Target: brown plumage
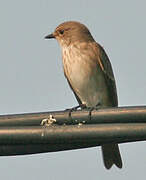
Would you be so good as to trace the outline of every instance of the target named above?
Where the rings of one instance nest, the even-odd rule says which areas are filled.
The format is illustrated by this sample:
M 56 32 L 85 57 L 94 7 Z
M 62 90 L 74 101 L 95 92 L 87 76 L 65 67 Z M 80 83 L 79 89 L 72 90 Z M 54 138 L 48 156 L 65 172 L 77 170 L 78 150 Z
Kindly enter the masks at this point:
M 64 71 L 65 76 L 71 88 L 74 93 L 77 100 L 80 105 L 84 104 L 87 107 L 94 107 L 100 104 L 100 108 L 105 107 L 113 107 L 118 106 L 118 101 L 115 80 L 110 61 L 103 48 L 97 43 L 96 43 L 91 34 L 86 26 L 78 22 L 70 21 L 60 24 L 51 35 L 46 36 L 46 38 L 56 38 L 60 45 L 62 50 L 62 54 Z M 104 164 L 107 169 L 111 168 L 114 163 L 118 168 L 122 168 L 122 162 L 118 146 L 117 144 L 107 144 L 102 146 L 102 152 L 103 156 Z

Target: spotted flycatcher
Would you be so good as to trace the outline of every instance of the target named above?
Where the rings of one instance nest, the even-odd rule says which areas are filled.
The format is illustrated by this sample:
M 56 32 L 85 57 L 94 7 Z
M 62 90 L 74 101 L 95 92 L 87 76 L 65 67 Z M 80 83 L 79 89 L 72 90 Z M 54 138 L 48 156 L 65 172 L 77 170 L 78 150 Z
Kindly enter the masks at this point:
M 78 22 L 72 21 L 68 21 L 70 22 L 65 22 L 61 24 L 57 27 L 53 33 L 45 37 L 47 39 L 53 38 L 57 39 L 61 47 L 62 51 L 62 55 L 64 71 L 65 76 L 80 106 L 90 108 L 96 107 L 100 105 L 100 108 L 105 107 L 118 107 L 118 101 L 115 80 L 110 61 L 104 50 L 93 38 L 91 34 L 86 26 Z M 111 168 L 114 163 L 118 168 L 122 168 L 122 162 L 118 146 L 118 144 L 106 144 L 102 146 L 102 152 L 103 156 L 104 164 L 107 169 Z

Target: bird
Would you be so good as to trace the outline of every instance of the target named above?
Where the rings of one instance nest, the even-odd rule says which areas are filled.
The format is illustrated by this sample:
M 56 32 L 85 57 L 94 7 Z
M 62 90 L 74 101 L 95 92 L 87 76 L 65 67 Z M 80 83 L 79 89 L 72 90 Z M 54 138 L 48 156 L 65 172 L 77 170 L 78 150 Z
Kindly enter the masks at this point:
M 118 101 L 116 85 L 114 75 L 110 61 L 103 47 L 98 43 L 94 39 L 87 27 L 83 24 L 79 22 L 75 21 L 66 21 L 57 26 L 54 32 L 46 36 L 45 35 L 45 39 L 53 39 L 53 38 L 57 40 L 61 48 L 62 54 L 62 60 L 63 64 L 64 74 L 70 87 L 74 94 L 81 108 L 93 108 L 118 107 Z M 118 144 L 110 143 L 109 144 L 105 144 L 101 146 L 104 165 L 106 169 L 110 169 L 115 164 L 118 168 L 122 168 L 122 161 Z

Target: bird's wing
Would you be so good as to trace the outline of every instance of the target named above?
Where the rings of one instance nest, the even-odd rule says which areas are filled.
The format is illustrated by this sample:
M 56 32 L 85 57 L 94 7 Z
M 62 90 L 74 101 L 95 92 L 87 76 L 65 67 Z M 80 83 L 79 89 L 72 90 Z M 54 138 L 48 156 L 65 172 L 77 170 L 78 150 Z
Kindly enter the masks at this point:
M 97 43 L 98 53 L 99 53 L 98 58 L 99 56 L 98 61 L 98 65 L 99 63 L 100 67 L 102 70 L 105 77 L 106 82 L 108 86 L 109 95 L 112 102 L 113 107 L 114 106 L 118 106 L 118 100 L 116 86 L 115 80 L 111 64 L 107 55 L 103 48 L 98 44 Z

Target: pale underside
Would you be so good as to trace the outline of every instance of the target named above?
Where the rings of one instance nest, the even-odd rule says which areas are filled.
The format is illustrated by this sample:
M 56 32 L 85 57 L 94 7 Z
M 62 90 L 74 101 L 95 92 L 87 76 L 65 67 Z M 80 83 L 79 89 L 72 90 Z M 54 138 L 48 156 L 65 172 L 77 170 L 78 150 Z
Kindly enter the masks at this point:
M 67 79 L 79 103 L 80 104 L 84 104 L 88 107 L 93 107 L 100 103 L 101 107 L 112 106 L 117 106 L 117 98 L 115 82 L 111 65 L 107 56 L 101 46 L 94 42 L 94 46 L 91 42 L 89 43 L 81 43 L 79 44 L 77 43 L 67 47 L 62 47 L 63 61 L 64 72 Z

